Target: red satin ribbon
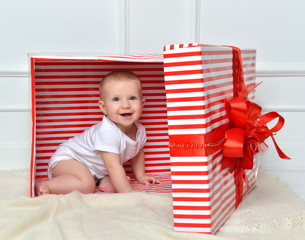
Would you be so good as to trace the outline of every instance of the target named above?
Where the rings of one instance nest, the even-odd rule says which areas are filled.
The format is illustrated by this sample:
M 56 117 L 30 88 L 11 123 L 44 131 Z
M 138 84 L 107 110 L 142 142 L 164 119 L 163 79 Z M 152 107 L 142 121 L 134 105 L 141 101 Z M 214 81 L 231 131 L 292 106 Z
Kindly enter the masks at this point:
M 245 181 L 248 186 L 248 181 L 245 173 L 245 169 L 253 169 L 253 156 L 259 151 L 258 146 L 271 136 L 279 156 L 284 159 L 291 159 L 283 153 L 277 144 L 273 136 L 278 131 L 284 126 L 284 118 L 279 114 L 275 112 L 271 112 L 261 116 L 261 107 L 247 99 L 248 93 L 254 90 L 259 84 L 250 84 L 246 88 L 243 79 L 243 75 L 240 51 L 238 48 L 233 47 L 233 65 L 235 72 L 234 76 L 235 91 L 234 98 L 227 102 L 227 111 L 232 127 L 224 133 L 226 140 L 224 144 L 222 168 L 229 168 L 234 174 L 236 189 L 236 208 L 241 201 L 243 194 L 243 181 Z M 269 129 L 266 125 L 268 123 L 278 117 L 278 121 L 273 128 Z

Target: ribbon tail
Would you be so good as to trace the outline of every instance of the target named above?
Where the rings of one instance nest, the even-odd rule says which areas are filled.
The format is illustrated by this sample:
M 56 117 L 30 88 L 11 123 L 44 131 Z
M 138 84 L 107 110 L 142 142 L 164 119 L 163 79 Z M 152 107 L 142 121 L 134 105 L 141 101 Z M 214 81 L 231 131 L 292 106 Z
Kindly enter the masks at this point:
M 290 158 L 284 153 L 282 151 L 279 147 L 275 140 L 274 136 L 272 134 L 271 137 L 276 148 L 277 152 L 280 157 L 280 158 L 285 159 L 291 160 L 290 159 L 292 158 Z

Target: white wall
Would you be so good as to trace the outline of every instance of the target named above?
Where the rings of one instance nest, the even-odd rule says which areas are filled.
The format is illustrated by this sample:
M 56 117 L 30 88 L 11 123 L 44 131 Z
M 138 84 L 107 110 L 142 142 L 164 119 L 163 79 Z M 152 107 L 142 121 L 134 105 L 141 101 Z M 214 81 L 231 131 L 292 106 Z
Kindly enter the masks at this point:
M 257 48 L 257 81 L 264 81 L 257 90 L 257 102 L 267 111 L 276 110 L 286 118 L 286 125 L 276 138 L 283 150 L 291 157 L 292 161 L 278 159 L 272 143 L 262 162 L 262 168 L 280 170 L 305 170 L 304 153 L 305 131 L 302 125 L 305 120 L 305 98 L 303 94 L 305 87 L 305 34 L 301 23 L 305 23 L 305 2 L 301 0 L 284 1 L 280 0 L 213 0 L 91 0 L 87 1 L 75 0 L 11 0 L 0 2 L 0 145 L 0 169 L 26 168 L 29 164 L 30 126 L 29 76 L 27 58 L 27 52 L 92 52 L 115 53 L 142 53 L 161 52 L 165 44 L 192 42 L 233 45 L 241 47 Z

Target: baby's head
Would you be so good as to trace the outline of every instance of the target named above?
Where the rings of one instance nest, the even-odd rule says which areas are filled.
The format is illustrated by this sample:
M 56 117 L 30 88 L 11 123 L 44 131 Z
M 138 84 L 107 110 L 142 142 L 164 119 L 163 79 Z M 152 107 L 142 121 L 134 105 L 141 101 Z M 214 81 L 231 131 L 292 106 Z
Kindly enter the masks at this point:
M 139 86 L 139 90 L 142 98 L 142 85 L 140 80 L 133 72 L 126 70 L 114 70 L 106 75 L 102 81 L 100 83 L 99 87 L 100 99 L 103 99 L 103 95 L 105 95 L 105 91 L 103 91 L 107 88 L 106 85 L 114 86 L 117 82 L 122 81 L 134 81 L 138 82 Z
M 140 118 L 145 101 L 142 96 L 142 88 L 141 83 L 138 77 L 133 73 L 129 71 L 125 70 L 117 70 L 110 73 L 101 81 L 100 86 L 100 95 L 99 106 L 103 113 L 123 131 L 127 130 Z

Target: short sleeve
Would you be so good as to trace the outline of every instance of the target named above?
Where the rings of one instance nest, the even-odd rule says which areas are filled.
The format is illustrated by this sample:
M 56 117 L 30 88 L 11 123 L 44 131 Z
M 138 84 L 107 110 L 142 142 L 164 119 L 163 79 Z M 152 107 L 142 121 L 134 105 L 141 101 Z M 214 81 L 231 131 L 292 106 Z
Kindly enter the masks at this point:
M 120 136 L 118 134 L 114 129 L 108 128 L 103 128 L 96 132 L 94 137 L 93 140 L 93 150 L 110 152 L 113 153 L 120 154 L 121 140 Z
M 138 125 L 138 129 L 140 132 L 139 137 L 140 135 L 140 142 L 139 140 L 140 145 L 140 149 L 142 149 L 144 146 L 147 140 L 146 131 L 144 126 L 140 124 Z

